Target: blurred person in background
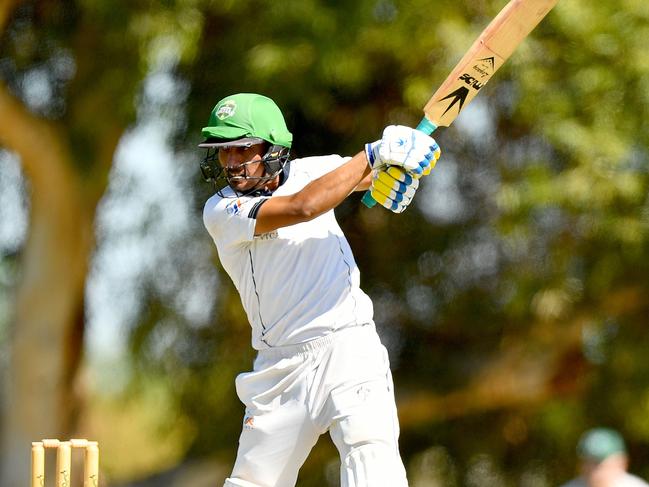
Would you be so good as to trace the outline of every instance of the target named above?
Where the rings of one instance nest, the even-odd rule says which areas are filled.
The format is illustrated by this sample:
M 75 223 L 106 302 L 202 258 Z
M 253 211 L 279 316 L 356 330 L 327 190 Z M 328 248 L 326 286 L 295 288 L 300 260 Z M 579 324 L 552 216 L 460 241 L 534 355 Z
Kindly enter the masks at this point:
M 625 443 L 622 437 L 617 431 L 607 428 L 595 428 L 585 432 L 581 437 L 577 446 L 577 454 L 579 458 L 580 476 L 565 484 L 561 487 L 649 487 L 647 483 L 638 477 L 627 472 L 629 461 Z

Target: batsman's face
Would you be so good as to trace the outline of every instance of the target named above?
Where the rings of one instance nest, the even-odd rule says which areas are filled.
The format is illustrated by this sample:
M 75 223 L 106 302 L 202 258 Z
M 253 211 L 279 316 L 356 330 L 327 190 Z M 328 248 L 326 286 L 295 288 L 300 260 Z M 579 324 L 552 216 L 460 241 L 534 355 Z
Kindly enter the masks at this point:
M 219 163 L 223 167 L 227 174 L 230 185 L 235 191 L 244 192 L 254 188 L 259 182 L 259 178 L 265 176 L 265 168 L 262 162 L 262 157 L 265 151 L 265 144 L 257 144 L 249 147 L 237 147 L 235 146 L 219 148 Z

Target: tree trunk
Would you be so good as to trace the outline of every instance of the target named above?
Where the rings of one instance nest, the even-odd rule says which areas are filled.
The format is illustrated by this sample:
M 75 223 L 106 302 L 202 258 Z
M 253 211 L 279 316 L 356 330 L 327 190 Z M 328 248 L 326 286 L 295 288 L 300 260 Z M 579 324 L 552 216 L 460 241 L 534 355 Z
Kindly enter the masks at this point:
M 52 124 L 35 117 L 0 85 L 0 143 L 19 155 L 30 186 L 30 219 L 29 232 L 21 258 L 22 273 L 18 284 L 11 330 L 10 361 L 4 389 L 3 442 L 0 483 L 4 487 L 24 486 L 28 478 L 30 442 L 45 437 L 67 437 L 74 432 L 75 412 L 79 403 L 73 382 L 80 362 L 83 341 L 84 289 L 88 261 L 93 245 L 93 214 L 95 205 L 84 200 L 79 175 L 75 172 L 63 133 Z

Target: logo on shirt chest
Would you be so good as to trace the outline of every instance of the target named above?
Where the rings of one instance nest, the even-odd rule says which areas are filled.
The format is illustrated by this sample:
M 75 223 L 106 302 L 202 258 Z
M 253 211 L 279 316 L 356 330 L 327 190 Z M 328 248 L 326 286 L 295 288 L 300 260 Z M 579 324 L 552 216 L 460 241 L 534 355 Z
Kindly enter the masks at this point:
M 243 205 L 240 199 L 237 199 L 227 204 L 229 205 L 226 206 L 226 211 L 228 215 L 232 215 L 233 216 L 238 214 L 241 210 Z

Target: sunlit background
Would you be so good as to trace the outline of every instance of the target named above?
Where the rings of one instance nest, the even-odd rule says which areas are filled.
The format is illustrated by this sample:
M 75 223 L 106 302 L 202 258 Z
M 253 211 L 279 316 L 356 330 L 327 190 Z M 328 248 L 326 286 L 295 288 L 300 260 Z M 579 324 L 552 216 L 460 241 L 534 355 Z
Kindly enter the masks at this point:
M 102 486 L 220 486 L 234 459 L 243 411 L 234 391 L 234 376 L 252 365 L 249 325 L 202 222 L 202 205 L 212 190 L 198 172 L 200 131 L 216 101 L 230 92 L 264 92 L 278 102 L 295 137 L 294 155 L 352 154 L 377 137 L 387 123 L 417 124 L 423 105 L 483 27 L 505 5 L 502 1 L 359 0 L 354 2 L 177 0 L 156 4 L 62 1 L 7 1 L 0 9 L 0 278 L 0 407 L 0 486 L 22 486 L 29 473 L 29 442 L 45 437 L 87 437 L 100 441 Z M 606 1 L 563 0 L 450 128 L 434 134 L 444 150 L 441 161 L 419 190 L 414 206 L 401 215 L 363 207 L 354 195 L 336 210 L 361 270 L 362 286 L 374 301 L 377 326 L 390 354 L 402 427 L 401 448 L 412 487 L 558 486 L 577 474 L 576 442 L 583 430 L 600 424 L 618 429 L 628 442 L 632 473 L 649 478 L 649 364 L 646 359 L 649 317 L 649 133 L 645 127 L 649 109 L 649 5 L 641 0 Z M 301 471 L 298 486 L 339 486 L 337 452 L 324 436 Z

